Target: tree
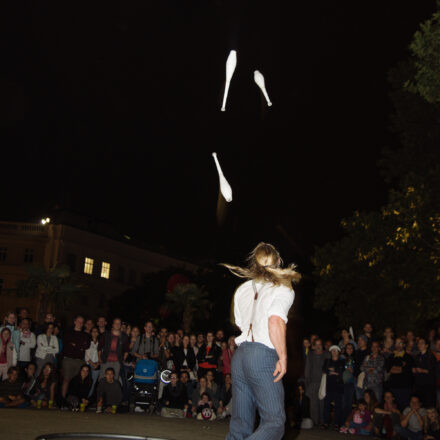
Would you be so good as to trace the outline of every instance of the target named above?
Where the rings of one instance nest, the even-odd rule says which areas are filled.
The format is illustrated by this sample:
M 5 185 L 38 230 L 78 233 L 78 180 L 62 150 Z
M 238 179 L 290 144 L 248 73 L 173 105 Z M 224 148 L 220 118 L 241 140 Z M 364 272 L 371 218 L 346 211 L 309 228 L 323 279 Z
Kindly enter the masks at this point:
M 172 313 L 182 317 L 182 327 L 186 333 L 190 333 L 193 322 L 196 317 L 207 319 L 209 316 L 212 305 L 209 299 L 209 295 L 204 288 L 192 283 L 187 284 L 177 284 L 174 289 L 166 294 L 167 307 L 172 311 Z
M 64 307 L 70 303 L 73 299 L 74 295 L 84 290 L 83 286 L 72 278 L 69 267 L 64 265 L 48 270 L 41 266 L 33 265 L 26 266 L 27 278 L 18 282 L 15 292 L 18 296 L 38 296 L 38 316 L 41 322 L 51 306 Z

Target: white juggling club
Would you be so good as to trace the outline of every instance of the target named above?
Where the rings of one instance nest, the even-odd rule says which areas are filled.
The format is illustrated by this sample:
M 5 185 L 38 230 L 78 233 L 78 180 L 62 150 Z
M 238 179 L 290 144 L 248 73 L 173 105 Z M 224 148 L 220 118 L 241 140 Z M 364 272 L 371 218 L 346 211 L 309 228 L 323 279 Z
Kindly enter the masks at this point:
M 267 106 L 272 106 L 272 102 L 270 100 L 267 92 L 265 86 L 265 81 L 264 77 L 260 71 L 256 70 L 254 72 L 254 80 L 255 82 L 261 90 L 267 102 Z
M 217 158 L 217 154 L 214 152 L 212 155 L 214 159 L 217 169 L 219 177 L 220 185 L 220 189 L 221 193 L 227 202 L 231 202 L 232 200 L 232 189 L 231 187 L 224 176 L 221 168 Z
M 224 94 L 222 107 L 220 111 L 225 111 L 226 104 L 230 83 L 233 75 L 237 64 L 237 54 L 235 50 L 231 50 L 227 59 L 226 64 L 226 78 Z

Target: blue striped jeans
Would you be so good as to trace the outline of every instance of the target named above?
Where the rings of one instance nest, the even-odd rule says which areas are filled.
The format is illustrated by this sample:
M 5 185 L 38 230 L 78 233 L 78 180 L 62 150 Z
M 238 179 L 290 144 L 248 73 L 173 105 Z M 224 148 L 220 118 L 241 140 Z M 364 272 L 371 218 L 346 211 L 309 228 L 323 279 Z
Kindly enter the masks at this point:
M 283 437 L 285 421 L 284 392 L 282 381 L 275 383 L 273 375 L 278 357 L 275 350 L 260 343 L 250 342 L 244 342 L 237 349 L 232 359 L 231 369 L 232 377 L 232 416 L 230 424 L 230 430 L 226 438 L 228 440 L 278 440 Z M 255 417 L 257 409 L 260 417 L 260 423 L 254 433 Z

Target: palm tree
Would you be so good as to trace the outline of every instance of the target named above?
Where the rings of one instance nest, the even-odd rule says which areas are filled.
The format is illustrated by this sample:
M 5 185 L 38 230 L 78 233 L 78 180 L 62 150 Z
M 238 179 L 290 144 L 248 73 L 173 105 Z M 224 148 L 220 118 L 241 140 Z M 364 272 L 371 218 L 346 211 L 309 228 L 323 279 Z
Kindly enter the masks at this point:
M 209 298 L 209 294 L 202 288 L 193 283 L 189 283 L 187 284 L 178 284 L 172 291 L 167 293 L 165 298 L 170 309 L 177 314 L 182 314 L 182 325 L 183 329 L 186 333 L 190 332 L 193 321 L 195 317 L 205 318 L 205 319 L 209 317 L 212 304 Z
M 83 290 L 83 286 L 73 280 L 69 267 L 64 265 L 47 270 L 43 266 L 31 265 L 26 267 L 27 274 L 27 278 L 18 282 L 15 292 L 18 296 L 38 296 L 38 316 L 41 322 L 48 311 L 50 306 L 64 307 L 71 302 L 74 295 Z

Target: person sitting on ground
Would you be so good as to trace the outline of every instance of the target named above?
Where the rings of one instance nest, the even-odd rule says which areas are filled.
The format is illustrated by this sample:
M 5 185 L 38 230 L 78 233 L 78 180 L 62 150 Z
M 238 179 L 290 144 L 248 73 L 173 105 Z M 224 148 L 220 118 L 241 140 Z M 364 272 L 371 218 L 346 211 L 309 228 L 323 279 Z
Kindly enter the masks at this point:
M 117 411 L 117 407 L 122 403 L 123 394 L 121 386 L 119 382 L 115 380 L 115 372 L 113 368 L 110 367 L 105 370 L 105 376 L 99 381 L 97 391 L 97 413 L 102 413 L 103 410 L 108 413 L 113 413 L 114 415 Z
M 163 405 L 161 412 L 161 415 L 165 417 L 171 417 L 184 418 L 186 414 L 186 410 L 188 409 L 188 398 L 187 393 L 186 386 L 178 380 L 177 373 L 172 373 L 170 378 L 170 382 L 164 389 L 162 399 L 164 407 Z
M 93 381 L 91 375 L 91 369 L 89 365 L 85 364 L 81 368 L 79 373 L 70 381 L 66 400 L 72 411 L 76 411 L 80 410 L 84 411 L 89 404 L 89 396 L 93 385 Z
M 206 377 L 201 377 L 198 382 L 196 387 L 194 390 L 191 401 L 192 403 L 192 407 L 193 417 L 197 417 L 197 406 L 202 397 L 202 394 L 206 393 L 209 397 L 209 401 L 213 402 L 212 401 L 212 391 L 207 386 L 207 382 Z
M 393 428 L 393 426 L 400 423 L 401 414 L 397 407 L 393 394 L 389 391 L 384 392 L 384 402 L 382 406 L 376 407 L 374 411 L 373 422 L 374 431 L 376 436 L 380 437 L 382 433 L 382 430 L 385 430 L 385 438 L 390 439 L 394 437 L 395 435 Z
M 340 432 L 360 435 L 371 435 L 372 430 L 371 415 L 367 408 L 367 405 L 364 399 L 358 400 L 357 407 L 353 411 L 345 423 L 345 426 L 341 427 Z
M 367 410 L 373 415 L 375 411 L 375 410 L 379 405 L 379 403 L 373 390 L 368 389 L 366 390 L 365 390 L 363 394 L 363 398 L 365 401 L 367 406 Z
M 55 399 L 55 393 L 56 389 L 57 381 L 56 371 L 52 363 L 46 363 L 43 367 L 40 374 L 38 376 L 34 387 L 30 396 L 32 406 L 37 407 L 46 407 L 53 408 Z
M 418 396 L 413 395 L 410 399 L 410 405 L 403 412 L 400 423 L 394 426 L 394 430 L 397 435 L 403 439 L 414 440 L 424 440 L 424 429 L 426 422 L 426 411 L 423 407 L 422 409 L 420 400 Z
M 313 427 L 313 422 L 310 416 L 310 400 L 305 393 L 304 383 L 300 382 L 296 389 L 294 398 L 292 403 L 292 407 L 289 415 L 290 423 L 290 427 L 297 429 L 309 429 Z
M 207 389 L 211 390 L 211 395 L 214 406 L 216 408 L 218 407 L 219 395 L 219 387 L 215 381 L 215 377 L 213 371 L 208 371 L 205 376 L 207 381 Z
M 196 418 L 199 420 L 207 420 L 212 421 L 216 419 L 215 411 L 213 407 L 213 403 L 210 399 L 209 393 L 201 393 L 201 397 L 197 404 L 196 412 L 197 414 Z
M 232 383 L 231 374 L 226 374 L 224 377 L 224 382 L 220 391 L 219 396 L 219 403 L 217 413 L 218 418 L 224 418 L 232 415 Z
M 0 383 L 0 407 L 17 408 L 23 408 L 26 406 L 25 399 L 22 393 L 22 384 L 19 380 L 19 371 L 18 367 L 10 367 L 8 370 L 8 378 Z
M 22 383 L 22 393 L 25 398 L 29 400 L 32 393 L 32 391 L 36 383 L 37 376 L 36 375 L 36 365 L 34 362 L 31 362 L 25 367 L 24 371 L 24 375 Z
M 425 440 L 440 440 L 440 426 L 439 415 L 436 408 L 432 407 L 427 409 L 426 426 L 426 430 Z

